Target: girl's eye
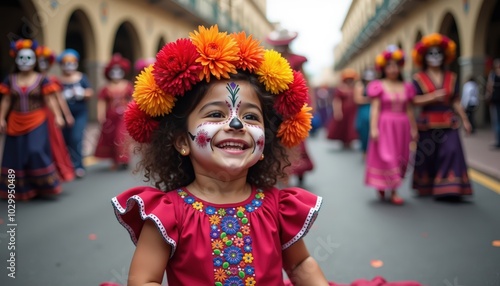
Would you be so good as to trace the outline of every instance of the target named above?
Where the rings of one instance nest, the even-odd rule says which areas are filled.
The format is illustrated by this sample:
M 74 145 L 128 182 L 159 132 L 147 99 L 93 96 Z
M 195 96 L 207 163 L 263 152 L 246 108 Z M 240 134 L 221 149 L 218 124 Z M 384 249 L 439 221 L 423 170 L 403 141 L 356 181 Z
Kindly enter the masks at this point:
M 257 115 L 251 114 L 246 114 L 248 115 L 244 115 L 243 118 L 245 120 L 259 121 L 259 117 Z
M 206 117 L 215 118 L 221 118 L 225 116 L 220 112 L 213 112 L 207 115 L 209 116 Z

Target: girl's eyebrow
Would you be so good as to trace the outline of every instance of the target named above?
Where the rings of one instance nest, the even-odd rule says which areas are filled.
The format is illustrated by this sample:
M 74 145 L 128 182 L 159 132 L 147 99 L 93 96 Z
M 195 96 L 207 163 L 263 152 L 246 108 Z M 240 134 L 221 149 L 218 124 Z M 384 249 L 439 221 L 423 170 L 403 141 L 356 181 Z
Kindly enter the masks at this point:
M 222 101 L 214 101 L 206 104 L 200 109 L 199 113 L 201 113 L 206 109 L 212 106 L 214 106 L 222 108 L 226 107 L 226 103 Z
M 258 110 L 262 115 L 263 113 L 260 107 L 257 105 L 253 103 L 249 102 L 243 102 L 242 104 L 242 108 L 254 108 Z

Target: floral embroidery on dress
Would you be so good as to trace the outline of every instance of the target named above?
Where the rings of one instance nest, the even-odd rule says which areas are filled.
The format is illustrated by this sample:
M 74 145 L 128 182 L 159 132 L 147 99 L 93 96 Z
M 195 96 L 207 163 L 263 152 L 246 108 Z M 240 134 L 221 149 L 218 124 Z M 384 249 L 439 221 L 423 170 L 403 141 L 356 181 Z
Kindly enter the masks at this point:
M 216 208 L 212 206 L 206 206 L 200 201 L 195 201 L 197 200 L 181 189 L 176 192 L 186 203 L 191 205 L 197 211 L 204 212 L 208 217 L 210 225 L 210 233 L 214 273 L 215 286 L 251 286 L 256 285 L 255 275 L 255 269 L 253 265 L 254 258 L 252 252 L 252 238 L 250 235 L 250 222 L 247 216 L 247 212 L 252 212 L 260 207 L 265 196 L 262 190 L 258 189 L 254 199 L 248 204 L 243 206 L 224 208 Z

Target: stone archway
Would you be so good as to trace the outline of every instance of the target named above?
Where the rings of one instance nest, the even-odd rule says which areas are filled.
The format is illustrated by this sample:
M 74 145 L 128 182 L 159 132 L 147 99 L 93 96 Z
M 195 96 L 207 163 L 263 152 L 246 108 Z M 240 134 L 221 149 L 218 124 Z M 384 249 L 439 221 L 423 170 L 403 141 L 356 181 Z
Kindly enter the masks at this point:
M 445 14 L 440 26 L 439 33 L 445 35 L 451 39 L 456 43 L 456 59 L 460 58 L 461 54 L 461 46 L 458 28 L 457 23 L 454 16 L 449 12 Z M 460 69 L 458 61 L 455 60 L 450 64 L 449 69 L 457 74 L 460 79 Z
M 93 74 L 93 68 L 88 65 L 96 58 L 95 43 L 95 36 L 88 17 L 84 11 L 78 9 L 73 12 L 69 18 L 65 38 L 65 49 L 74 49 L 80 53 L 80 59 L 79 70 L 87 74 Z M 91 81 L 96 82 L 92 78 Z
M 162 35 L 158 41 L 157 48 L 156 47 L 156 52 L 160 51 L 166 43 L 166 41 L 164 37 Z
M 2 19 L 2 25 L 0 25 L 0 34 L 4 37 L 2 41 L 0 41 L 0 81 L 9 73 L 13 71 L 14 60 L 9 56 L 10 44 L 11 41 L 15 41 L 21 38 L 36 39 L 39 43 L 43 43 L 43 16 L 37 12 L 34 5 L 31 0 L 24 1 L 18 0 L 8 0 L 0 2 L 0 19 Z
M 123 57 L 128 59 L 131 63 L 135 63 L 137 59 L 139 59 L 142 54 L 139 37 L 137 31 L 133 25 L 130 22 L 126 21 L 120 24 L 115 34 L 115 37 L 111 54 L 120 53 Z M 129 78 L 131 81 L 133 73 L 129 73 Z

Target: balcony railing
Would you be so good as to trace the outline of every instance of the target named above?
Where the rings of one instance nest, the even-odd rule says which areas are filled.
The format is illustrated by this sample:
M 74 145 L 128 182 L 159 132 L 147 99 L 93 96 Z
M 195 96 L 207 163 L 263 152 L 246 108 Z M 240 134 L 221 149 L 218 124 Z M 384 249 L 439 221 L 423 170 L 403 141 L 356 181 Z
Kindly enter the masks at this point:
M 197 24 L 209 25 L 218 24 L 220 30 L 231 32 L 241 30 L 240 24 L 232 19 L 228 12 L 224 12 L 220 11 L 216 0 L 149 0 L 149 2 L 163 8 L 167 11 L 194 23 Z
M 404 9 L 406 4 L 413 0 L 384 0 L 376 9 L 374 14 L 367 22 L 342 56 L 342 57 L 335 65 L 335 69 L 339 70 L 345 67 L 352 58 L 371 42 L 370 41 L 379 35 L 383 29 L 390 25 L 393 15 L 400 13 Z

